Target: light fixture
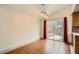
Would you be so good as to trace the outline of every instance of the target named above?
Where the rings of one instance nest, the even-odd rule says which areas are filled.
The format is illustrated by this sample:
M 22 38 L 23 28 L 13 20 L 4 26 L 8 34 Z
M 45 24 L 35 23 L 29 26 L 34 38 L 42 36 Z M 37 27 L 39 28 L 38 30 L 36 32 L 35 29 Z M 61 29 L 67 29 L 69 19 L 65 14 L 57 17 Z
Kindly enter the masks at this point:
M 46 5 L 44 4 L 42 4 L 42 8 L 40 16 L 44 18 L 48 18 L 47 10 L 46 9 Z

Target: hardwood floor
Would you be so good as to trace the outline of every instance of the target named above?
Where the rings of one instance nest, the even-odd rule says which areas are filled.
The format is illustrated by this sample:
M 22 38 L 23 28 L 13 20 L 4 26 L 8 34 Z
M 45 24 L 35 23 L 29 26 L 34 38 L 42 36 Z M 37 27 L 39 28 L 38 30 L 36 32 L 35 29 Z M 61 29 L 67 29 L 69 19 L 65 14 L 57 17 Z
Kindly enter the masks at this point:
M 44 40 L 40 40 L 32 43 L 19 48 L 14 50 L 7 53 L 5 54 L 70 54 L 71 53 L 70 50 L 70 46 L 66 44 L 63 42 L 56 41 L 50 40 L 46 40 L 48 39 Z

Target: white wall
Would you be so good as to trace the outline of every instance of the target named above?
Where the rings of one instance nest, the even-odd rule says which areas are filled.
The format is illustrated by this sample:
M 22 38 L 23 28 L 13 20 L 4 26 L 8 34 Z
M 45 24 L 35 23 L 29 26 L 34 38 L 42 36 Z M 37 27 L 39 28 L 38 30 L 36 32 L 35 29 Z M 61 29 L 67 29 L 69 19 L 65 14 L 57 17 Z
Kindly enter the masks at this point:
M 56 19 L 60 18 L 58 19 L 63 18 L 64 20 L 64 17 L 67 17 L 67 21 L 68 25 L 67 23 L 68 27 L 68 36 L 70 44 L 72 41 L 71 37 L 72 29 L 72 15 L 71 17 L 73 10 L 73 6 L 66 8 L 56 13 L 50 17 L 50 19 L 54 19 L 58 18 Z
M 79 4 L 76 4 L 74 8 L 74 12 L 79 12 Z
M 72 43 L 72 16 L 69 16 L 68 19 L 67 23 L 69 24 L 67 24 L 68 30 L 68 38 L 70 43 Z
M 40 37 L 41 39 L 44 38 L 44 34 L 43 36 L 44 32 L 44 19 L 42 18 L 40 18 Z
M 19 13 L 16 11 L 11 10 L 6 8 L 0 7 L 0 51 L 3 51 L 10 48 L 10 49 L 16 47 L 16 46 L 20 46 L 26 44 L 28 44 L 34 41 L 39 40 L 40 36 L 40 30 L 39 27 L 40 29 L 39 25 L 40 27 L 39 19 L 35 19 L 38 18 L 31 15 L 27 16 L 29 15 L 25 15 L 21 13 Z

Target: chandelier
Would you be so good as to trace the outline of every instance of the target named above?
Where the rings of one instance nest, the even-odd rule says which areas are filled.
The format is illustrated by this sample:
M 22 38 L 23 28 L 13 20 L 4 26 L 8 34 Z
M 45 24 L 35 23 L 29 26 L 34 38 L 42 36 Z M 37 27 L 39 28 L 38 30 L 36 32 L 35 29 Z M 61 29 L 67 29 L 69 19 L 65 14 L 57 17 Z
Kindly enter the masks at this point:
M 42 4 L 42 8 L 40 16 L 47 19 L 48 17 L 47 10 L 46 9 L 46 5 L 44 4 Z

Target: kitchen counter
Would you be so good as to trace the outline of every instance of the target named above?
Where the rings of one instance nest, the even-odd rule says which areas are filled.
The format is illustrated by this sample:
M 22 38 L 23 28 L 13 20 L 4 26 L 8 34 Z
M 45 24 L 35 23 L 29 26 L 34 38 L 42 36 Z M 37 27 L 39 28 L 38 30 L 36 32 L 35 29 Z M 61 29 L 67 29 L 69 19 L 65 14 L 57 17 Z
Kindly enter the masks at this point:
M 73 32 L 72 34 L 76 36 L 79 36 L 79 32 Z

